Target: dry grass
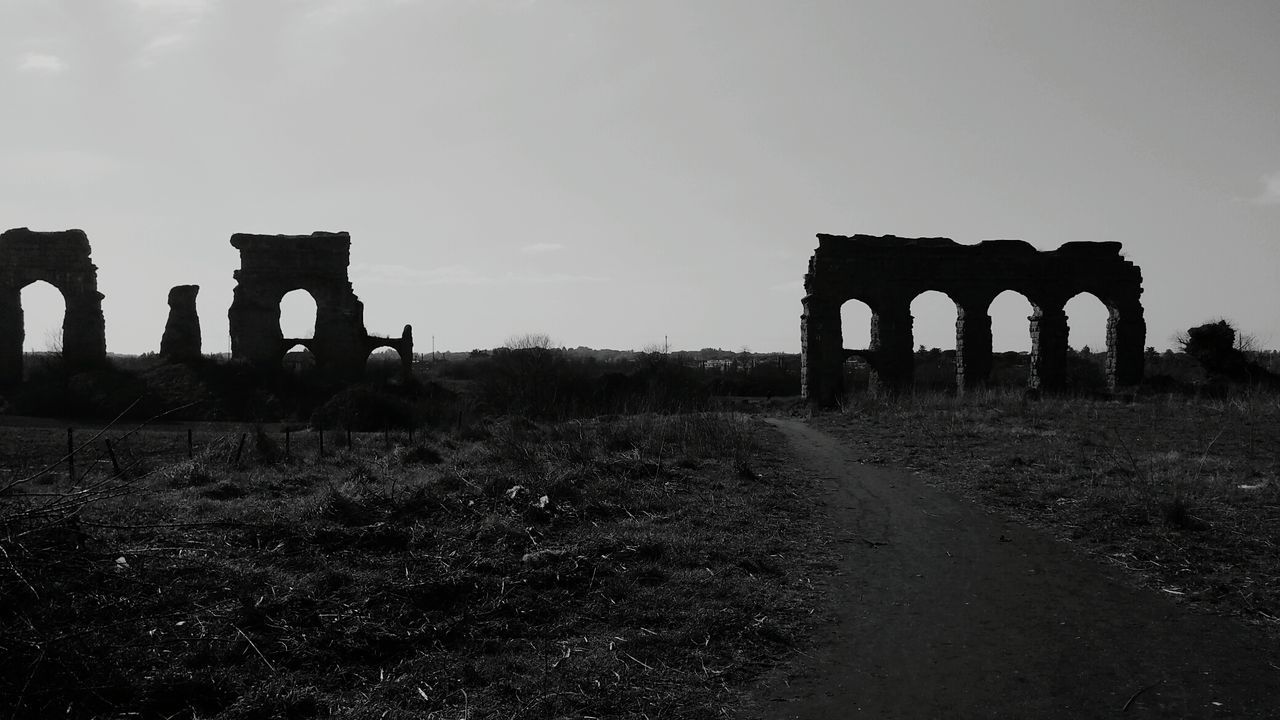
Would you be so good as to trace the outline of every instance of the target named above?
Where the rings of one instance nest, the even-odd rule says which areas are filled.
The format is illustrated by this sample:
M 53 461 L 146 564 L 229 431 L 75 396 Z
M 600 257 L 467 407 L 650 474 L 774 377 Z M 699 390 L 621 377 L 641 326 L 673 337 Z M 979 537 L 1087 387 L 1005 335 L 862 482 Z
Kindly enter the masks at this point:
M 1020 394 L 994 392 L 958 398 L 938 395 L 907 396 L 896 400 L 858 398 L 839 413 L 818 418 L 818 424 L 847 438 L 869 460 L 909 468 L 931 482 L 1056 534 L 1128 569 L 1142 582 L 1207 609 L 1236 616 L 1271 632 L 1280 632 L 1280 450 L 1280 398 L 1273 395 L 1244 395 L 1212 401 L 1163 396 L 1129 403 L 1063 398 L 1025 402 Z
M 824 547 L 809 509 L 812 486 L 787 474 L 775 438 L 742 415 L 633 416 L 554 424 L 512 419 L 480 422 L 460 432 L 386 444 L 383 435 L 357 436 L 351 450 L 336 436 L 321 459 L 309 434 L 294 434 L 289 461 L 278 437 L 246 430 L 248 447 L 238 451 L 240 432 L 201 433 L 195 458 L 171 434 L 135 435 L 132 453 L 143 462 L 126 478 L 99 464 L 73 488 L 58 469 L 13 487 L 0 501 L 0 570 L 0 695 L 6 716 L 265 718 L 343 717 L 442 718 L 526 717 L 697 718 L 729 716 L 745 685 L 805 642 L 823 565 L 806 562 Z M 42 497 L 68 497 L 87 482 L 114 490 L 57 517 L 29 513 Z M 57 428 L 17 433 L 27 450 L 58 448 L 65 437 Z

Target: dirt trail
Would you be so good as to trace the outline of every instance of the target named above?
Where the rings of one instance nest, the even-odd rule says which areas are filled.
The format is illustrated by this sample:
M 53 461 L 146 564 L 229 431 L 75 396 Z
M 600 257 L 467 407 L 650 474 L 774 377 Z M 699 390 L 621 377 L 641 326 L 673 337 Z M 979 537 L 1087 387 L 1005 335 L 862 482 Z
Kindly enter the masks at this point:
M 1280 656 L 1275 645 L 1231 619 L 1192 613 L 1166 593 L 1131 587 L 1109 569 L 1046 536 L 927 486 L 906 472 L 862 464 L 835 439 L 794 419 L 770 420 L 788 438 L 803 468 L 827 480 L 829 518 L 845 549 L 833 590 L 834 621 L 819 639 L 817 649 L 773 677 L 757 693 L 751 712 L 759 718 L 1225 718 L 1280 718 Z

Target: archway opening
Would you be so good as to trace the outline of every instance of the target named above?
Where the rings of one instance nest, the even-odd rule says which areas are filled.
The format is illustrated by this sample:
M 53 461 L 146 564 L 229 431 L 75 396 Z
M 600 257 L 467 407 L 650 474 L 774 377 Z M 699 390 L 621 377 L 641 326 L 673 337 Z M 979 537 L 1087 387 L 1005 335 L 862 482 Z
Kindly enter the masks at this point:
M 399 376 L 403 360 L 399 350 L 390 346 L 381 346 L 373 349 L 366 359 L 366 372 L 369 377 L 388 380 Z
M 61 357 L 63 349 L 63 333 L 66 311 L 65 299 L 60 291 L 46 281 L 38 280 L 21 289 L 20 300 L 23 313 L 23 355 L 30 355 L 32 360 L 47 360 Z
M 872 312 L 870 307 L 860 300 L 848 300 L 841 307 L 841 346 L 846 354 L 843 364 L 843 375 L 842 386 L 846 392 L 865 392 L 868 387 L 871 369 L 864 356 L 856 354 L 849 354 L 849 351 L 868 351 L 871 344 L 871 328 Z
M 1106 390 L 1107 329 L 1110 311 L 1100 299 L 1088 292 L 1081 292 L 1069 300 L 1064 307 L 1068 325 L 1068 351 L 1065 372 L 1067 389 L 1081 391 L 1101 391 Z
M 913 299 L 911 306 L 914 352 L 914 384 L 917 389 L 929 389 L 938 390 L 955 388 L 956 358 L 955 344 L 957 307 L 950 297 L 940 291 L 925 291 Z
M 288 371 L 298 374 L 304 373 L 314 369 L 316 362 L 315 357 L 311 350 L 304 345 L 300 344 L 295 344 L 284 354 L 283 361 L 283 367 Z
M 989 384 L 996 387 L 1026 387 L 1030 373 L 1030 353 L 1032 345 L 1030 330 L 1030 319 L 1035 310 L 1032 304 L 1023 294 L 1013 290 L 1007 290 L 1000 293 L 990 304 L 988 313 L 991 318 L 992 340 L 992 365 Z
M 309 339 L 314 337 L 317 317 L 317 304 L 314 298 L 308 291 L 301 289 L 296 289 L 289 292 L 282 297 L 280 304 L 280 328 L 282 336 L 287 339 Z

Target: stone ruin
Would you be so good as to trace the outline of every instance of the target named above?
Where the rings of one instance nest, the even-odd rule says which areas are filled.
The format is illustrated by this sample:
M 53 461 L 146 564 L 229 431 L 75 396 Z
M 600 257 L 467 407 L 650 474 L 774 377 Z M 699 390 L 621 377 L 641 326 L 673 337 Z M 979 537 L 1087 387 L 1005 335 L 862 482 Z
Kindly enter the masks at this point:
M 843 363 L 854 354 L 865 358 L 871 369 L 873 387 L 894 391 L 912 386 L 914 367 L 911 301 L 925 291 L 943 291 L 956 305 L 956 384 L 959 392 L 985 384 L 992 368 L 991 302 L 1004 290 L 1015 290 L 1030 300 L 1031 363 L 1028 387 L 1034 390 L 1059 390 L 1065 386 L 1069 331 L 1064 305 L 1079 292 L 1094 294 L 1108 309 L 1106 374 L 1109 388 L 1135 385 L 1142 380 L 1146 329 L 1141 301 L 1141 269 L 1122 257 L 1119 242 L 1070 242 L 1053 251 L 1039 251 L 1025 241 L 995 240 L 964 246 L 950 239 L 855 235 L 850 237 L 818 234 L 819 245 L 809 262 L 801 323 L 802 357 L 802 395 L 813 404 L 830 406 L 843 395 Z M 872 311 L 870 347 L 864 351 L 843 348 L 840 307 L 849 299 L 864 302 Z
M 202 339 L 196 303 L 196 299 L 199 289 L 199 285 L 181 285 L 172 287 L 168 295 L 169 314 L 161 341 L 160 355 L 171 363 L 186 363 L 200 360 Z
M 90 246 L 85 232 L 77 229 L 55 232 L 39 232 L 20 227 L 0 234 L 0 385 L 21 382 L 23 375 L 24 314 L 21 305 L 21 290 L 29 284 L 43 280 L 60 291 L 65 303 L 62 345 L 62 356 L 69 367 L 88 368 L 104 363 L 106 358 L 105 327 L 102 305 L 103 295 L 98 291 L 96 266 L 90 260 Z
M 369 336 L 364 325 L 363 308 L 349 281 L 350 235 L 346 233 L 315 232 L 309 235 L 278 235 L 234 234 L 230 244 L 241 252 L 241 267 L 233 275 L 237 282 L 229 314 L 232 357 L 269 368 L 279 368 L 287 351 L 300 344 L 312 352 L 319 369 L 334 377 L 355 381 L 363 374 L 370 353 L 385 346 L 398 351 L 404 378 L 411 374 L 413 343 L 411 326 L 406 325 L 400 338 Z M 296 289 L 306 290 L 315 301 L 317 314 L 313 338 L 284 338 L 280 326 L 280 303 L 285 294 Z

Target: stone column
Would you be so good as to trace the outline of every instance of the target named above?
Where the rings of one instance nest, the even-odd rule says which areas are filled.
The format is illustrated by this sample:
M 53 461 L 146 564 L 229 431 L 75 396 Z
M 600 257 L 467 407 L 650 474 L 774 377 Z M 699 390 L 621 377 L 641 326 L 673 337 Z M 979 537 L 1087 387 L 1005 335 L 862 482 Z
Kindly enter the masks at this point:
M 105 325 L 101 302 L 103 298 L 102 294 L 92 289 L 81 292 L 73 292 L 63 291 L 65 302 L 65 314 L 63 330 L 63 355 L 68 366 L 75 368 L 98 367 L 106 362 Z
M 23 375 L 23 357 L 22 348 L 24 337 L 24 318 L 21 303 L 20 290 L 9 287 L 0 288 L 0 385 L 9 385 L 21 382 Z
M 1062 303 L 1037 303 L 1033 315 L 1029 317 L 1032 340 L 1031 363 L 1028 387 L 1034 390 L 1054 391 L 1064 389 L 1066 382 L 1066 362 L 1068 346 L 1068 327 L 1066 315 Z
M 804 310 L 801 321 L 802 363 L 802 396 L 814 405 L 825 407 L 835 405 L 843 391 L 843 359 L 840 311 L 840 303 L 830 298 L 809 296 L 803 299 Z
M 962 393 L 966 390 L 972 389 L 985 385 L 988 380 L 992 366 L 992 335 L 988 301 L 984 302 L 970 302 L 957 305 L 956 338 L 956 371 L 957 391 Z
M 879 303 L 873 314 L 871 326 L 871 349 L 873 353 L 871 388 L 876 391 L 897 392 L 911 388 L 914 375 L 913 319 L 911 315 L 909 302 L 892 301 Z
M 1146 328 L 1142 307 L 1138 302 L 1132 302 L 1113 309 L 1108 320 L 1107 339 L 1108 350 L 1107 365 L 1108 384 L 1111 389 L 1139 385 L 1142 380 L 1144 371 Z
M 182 363 L 196 361 L 201 358 L 201 331 L 196 304 L 196 299 L 199 289 L 199 285 L 180 285 L 172 288 L 168 295 L 169 314 L 162 338 L 160 352 L 169 362 Z
M 407 383 L 411 380 L 412 376 L 413 354 L 413 336 L 411 324 L 406 324 L 402 332 L 401 340 L 399 350 L 401 362 L 401 370 L 402 380 Z

